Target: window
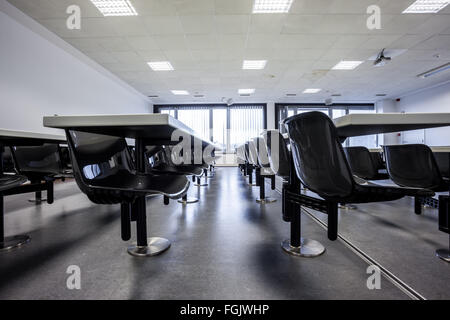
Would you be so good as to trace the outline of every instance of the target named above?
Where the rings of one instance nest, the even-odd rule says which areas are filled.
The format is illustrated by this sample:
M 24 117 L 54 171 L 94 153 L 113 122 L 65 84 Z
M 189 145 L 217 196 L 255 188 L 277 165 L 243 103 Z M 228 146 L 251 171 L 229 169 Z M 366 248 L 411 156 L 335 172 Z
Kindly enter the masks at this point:
M 178 110 L 178 120 L 182 122 L 193 130 L 198 134 L 199 134 L 202 139 L 206 140 L 210 140 L 210 123 L 209 108 L 186 108 Z
M 334 119 L 345 116 L 347 111 L 345 110 L 347 109 L 332 109 L 332 118 Z
M 254 106 L 247 106 L 245 107 L 237 107 L 230 109 L 230 144 L 232 148 L 249 140 L 260 135 L 264 129 L 264 116 L 262 107 Z
M 276 125 L 282 133 L 287 133 L 286 129 L 281 123 L 285 118 L 302 113 L 314 111 L 322 112 L 334 119 L 353 113 L 376 113 L 375 108 L 373 104 L 335 104 L 331 106 L 327 106 L 323 104 L 299 105 L 289 104 L 285 105 L 281 104 L 276 104 Z M 343 146 L 365 146 L 369 148 L 374 148 L 378 146 L 378 135 L 373 135 L 371 136 L 354 137 L 346 140 Z
M 168 114 L 173 117 L 175 117 L 175 110 L 173 109 L 161 109 L 160 112 L 162 114 Z
M 220 105 L 205 105 L 155 106 L 155 112 L 160 113 L 168 114 L 182 122 L 192 129 L 204 139 L 209 140 L 222 147 L 222 151 L 227 151 L 234 152 L 236 146 L 245 142 L 252 138 L 259 136 L 266 127 L 266 106 L 263 104 L 251 105 L 237 104 L 232 106 Z
M 212 109 L 213 115 L 213 143 L 218 145 L 222 147 L 224 151 L 227 147 L 227 140 L 228 142 L 227 133 L 227 109 L 223 108 Z
M 364 146 L 368 148 L 376 148 L 378 145 L 378 136 L 376 135 L 368 135 L 364 136 L 352 137 L 346 140 L 348 140 L 348 146 Z M 358 113 L 376 113 L 376 111 L 374 110 L 349 110 L 349 114 Z

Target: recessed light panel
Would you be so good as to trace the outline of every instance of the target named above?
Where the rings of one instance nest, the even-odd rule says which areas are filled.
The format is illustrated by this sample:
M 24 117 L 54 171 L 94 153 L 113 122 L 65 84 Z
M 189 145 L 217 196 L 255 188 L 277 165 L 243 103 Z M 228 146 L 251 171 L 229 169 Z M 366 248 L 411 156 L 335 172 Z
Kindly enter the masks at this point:
M 253 11 L 253 13 L 288 13 L 290 9 L 293 2 L 293 0 L 254 0 Z
M 166 61 L 159 61 L 157 62 L 148 62 L 148 64 L 152 70 L 157 71 L 173 71 L 174 69 L 170 62 Z
M 252 94 L 255 92 L 255 89 L 239 89 L 239 91 L 238 91 L 240 95 L 249 94 L 247 95 Z
M 352 70 L 359 66 L 359 65 L 363 63 L 363 61 L 342 61 L 332 68 L 332 70 Z
M 138 15 L 135 9 L 129 0 L 90 0 L 98 9 L 104 16 L 134 16 Z
M 302 92 L 305 94 L 313 94 L 317 93 L 321 91 L 321 89 L 311 88 L 309 89 L 307 89 Z
M 405 10 L 404 9 L 403 13 L 436 13 L 438 12 L 447 6 L 450 2 L 449 0 L 417 0 L 409 7 Z
M 171 92 L 175 95 L 189 95 L 189 92 L 185 90 L 172 90 Z
M 259 70 L 264 69 L 267 63 L 267 60 L 244 60 L 243 65 L 243 69 L 246 70 Z

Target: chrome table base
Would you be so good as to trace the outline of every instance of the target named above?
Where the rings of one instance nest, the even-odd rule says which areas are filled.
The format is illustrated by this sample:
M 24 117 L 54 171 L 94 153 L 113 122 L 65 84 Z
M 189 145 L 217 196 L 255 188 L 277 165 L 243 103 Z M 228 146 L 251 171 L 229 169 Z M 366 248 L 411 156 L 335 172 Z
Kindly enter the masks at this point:
M 185 199 L 182 199 L 178 200 L 178 203 L 180 203 L 184 205 L 191 204 L 199 202 L 199 199 L 195 198 L 189 198 Z
M 5 236 L 4 241 L 0 242 L 0 252 L 3 252 L 12 250 L 21 247 L 32 240 L 29 236 L 17 235 L 19 236 L 6 237 Z
M 290 240 L 286 240 L 282 242 L 282 249 L 287 253 L 294 256 L 301 257 L 311 257 L 309 258 L 316 257 L 322 255 L 325 251 L 325 247 L 320 243 L 318 241 L 301 238 L 301 243 L 300 247 L 295 247 L 291 246 Z
M 262 204 L 266 204 L 273 203 L 277 201 L 277 199 L 269 198 L 265 198 L 263 199 L 256 199 L 256 202 Z
M 203 187 L 208 186 L 208 183 L 195 183 L 194 185 L 198 187 Z
M 450 250 L 448 249 L 438 249 L 436 252 L 436 256 L 443 260 L 447 262 L 450 262 Z
M 339 208 L 341 209 L 350 210 L 357 210 L 358 208 L 358 207 L 354 205 L 348 204 L 342 205 L 344 204 L 339 204 Z
M 146 257 L 155 256 L 161 254 L 169 249 L 171 245 L 170 241 L 166 239 L 157 237 L 148 238 L 148 245 L 143 247 L 138 246 L 135 244 L 129 247 L 128 248 L 128 253 L 133 256 L 140 257 Z

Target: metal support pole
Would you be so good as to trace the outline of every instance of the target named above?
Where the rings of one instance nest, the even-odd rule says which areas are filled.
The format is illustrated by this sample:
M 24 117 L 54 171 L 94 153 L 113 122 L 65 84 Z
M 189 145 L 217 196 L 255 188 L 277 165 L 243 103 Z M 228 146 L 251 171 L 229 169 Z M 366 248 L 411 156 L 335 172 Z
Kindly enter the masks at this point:
M 129 203 L 122 203 L 121 206 L 121 232 L 122 240 L 125 241 L 129 241 L 131 238 L 131 224 L 130 215 L 131 207 Z
M 137 198 L 133 206 L 136 216 L 136 221 L 137 243 L 128 248 L 128 253 L 134 256 L 145 257 L 157 255 L 162 253 L 170 248 L 171 244 L 169 240 L 161 238 L 147 238 L 146 206 L 146 195 L 144 194 Z M 145 174 L 145 141 L 141 138 L 137 138 L 135 143 L 136 153 L 136 168 L 138 173 Z
M 5 228 L 4 215 L 4 195 L 0 192 L 0 252 L 9 251 L 13 249 L 18 248 L 31 241 L 30 237 L 26 235 L 22 235 L 7 237 L 5 237 L 4 226 Z M 4 146 L 0 144 L 0 176 L 4 175 L 3 174 L 3 158 Z

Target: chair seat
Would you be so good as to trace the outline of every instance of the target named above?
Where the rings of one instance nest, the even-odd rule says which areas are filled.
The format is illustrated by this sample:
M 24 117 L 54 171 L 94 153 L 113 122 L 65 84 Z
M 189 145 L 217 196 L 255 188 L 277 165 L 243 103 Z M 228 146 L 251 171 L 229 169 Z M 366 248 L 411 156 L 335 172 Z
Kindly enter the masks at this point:
M 18 175 L 1 175 L 0 178 L 0 191 L 2 191 L 17 187 L 21 185 L 26 182 L 27 182 L 28 179 L 24 176 Z
M 190 175 L 201 176 L 203 172 L 204 167 L 200 165 L 199 166 L 191 165 L 185 165 L 175 166 L 164 164 L 160 164 L 157 166 L 152 168 L 152 172 L 153 171 L 164 174 L 186 175 Z
M 114 190 L 118 192 L 117 194 L 126 194 L 128 191 L 136 196 L 142 196 L 142 194 L 162 194 L 175 199 L 182 197 L 189 187 L 189 182 L 185 176 L 172 176 L 153 174 L 152 173 L 146 174 L 131 174 L 126 171 L 121 171 L 111 176 L 107 176 L 101 179 L 95 179 L 95 185 L 89 185 L 90 188 L 95 189 Z
M 413 188 L 396 187 L 386 186 L 379 185 L 371 182 L 366 182 L 365 184 L 361 184 L 357 183 L 355 186 L 355 191 L 351 196 L 339 201 L 342 203 L 359 203 L 380 202 L 391 201 L 400 199 L 405 196 L 422 197 L 431 197 L 435 195 L 434 191 L 429 190 L 425 189 Z
M 267 176 L 271 176 L 275 175 L 275 174 L 270 167 L 262 167 L 261 170 L 261 175 Z
M 387 173 L 381 172 L 386 170 L 380 170 L 374 177 L 369 180 L 385 180 L 389 179 L 389 174 Z

